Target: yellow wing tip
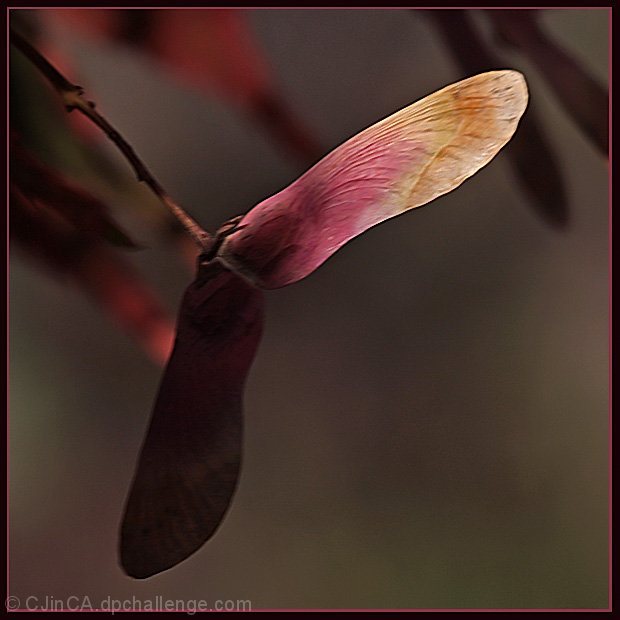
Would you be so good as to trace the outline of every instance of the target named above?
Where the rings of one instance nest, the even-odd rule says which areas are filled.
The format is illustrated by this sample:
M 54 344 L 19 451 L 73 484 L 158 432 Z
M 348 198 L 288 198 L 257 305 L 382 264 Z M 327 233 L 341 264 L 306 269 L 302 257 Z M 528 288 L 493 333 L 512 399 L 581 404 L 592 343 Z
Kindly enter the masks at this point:
M 527 83 L 524 75 L 520 72 L 513 69 L 506 69 L 487 72 L 474 77 L 480 77 L 484 76 L 489 78 L 495 83 L 497 87 L 510 91 L 510 95 L 505 98 L 512 103 L 515 111 L 520 117 L 526 109 L 529 98 L 529 93 Z

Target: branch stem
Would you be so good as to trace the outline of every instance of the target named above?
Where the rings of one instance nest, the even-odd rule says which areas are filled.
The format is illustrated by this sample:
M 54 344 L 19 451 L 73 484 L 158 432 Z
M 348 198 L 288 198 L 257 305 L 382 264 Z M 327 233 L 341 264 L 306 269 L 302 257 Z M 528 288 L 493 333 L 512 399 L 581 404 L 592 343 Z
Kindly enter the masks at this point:
M 167 208 L 177 219 L 201 249 L 203 251 L 207 250 L 213 242 L 211 235 L 206 231 L 173 200 L 149 171 L 130 145 L 122 136 L 95 108 L 95 104 L 84 97 L 84 89 L 68 80 L 35 48 L 18 33 L 11 28 L 10 33 L 10 42 L 28 58 L 40 71 L 60 95 L 66 108 L 70 112 L 75 109 L 84 115 L 100 128 L 119 149 L 133 168 L 139 181 L 144 182 Z

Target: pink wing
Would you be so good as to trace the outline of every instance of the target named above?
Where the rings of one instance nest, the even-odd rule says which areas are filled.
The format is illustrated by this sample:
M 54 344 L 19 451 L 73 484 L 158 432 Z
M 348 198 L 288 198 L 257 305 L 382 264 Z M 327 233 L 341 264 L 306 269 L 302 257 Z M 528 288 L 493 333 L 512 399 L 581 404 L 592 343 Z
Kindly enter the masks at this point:
M 164 374 L 125 510 L 120 545 L 121 563 L 128 574 L 137 578 L 145 578 L 174 566 L 199 548 L 215 531 L 227 510 L 236 486 L 240 466 L 242 431 L 242 394 L 243 386 L 260 338 L 262 323 L 262 293 L 225 269 L 216 261 L 201 266 L 196 281 L 187 289 L 180 309 L 175 346 Z
M 278 288 L 294 282 L 308 275 L 345 243 L 374 225 L 415 207 L 420 206 L 455 188 L 491 160 L 512 136 L 527 105 L 527 88 L 523 76 L 516 71 L 504 70 L 480 74 L 447 87 L 434 93 L 361 132 L 330 153 L 288 187 L 254 207 L 242 220 L 237 230 L 225 239 L 218 256 L 225 264 L 262 288 Z

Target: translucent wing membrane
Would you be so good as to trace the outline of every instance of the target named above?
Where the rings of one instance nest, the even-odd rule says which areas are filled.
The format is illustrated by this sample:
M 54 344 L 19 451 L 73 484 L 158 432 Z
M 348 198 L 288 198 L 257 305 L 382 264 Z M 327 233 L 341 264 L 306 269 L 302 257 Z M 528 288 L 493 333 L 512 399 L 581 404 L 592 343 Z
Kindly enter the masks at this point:
M 226 264 L 259 286 L 268 289 L 281 287 L 307 276 L 345 243 L 374 225 L 408 210 L 422 205 L 455 188 L 491 160 L 512 136 L 526 107 L 528 98 L 526 83 L 521 74 L 510 69 L 480 74 L 447 87 L 434 93 L 361 132 L 327 155 L 291 185 L 259 204 L 242 219 L 237 231 L 224 240 L 219 256 Z
M 129 497 L 121 530 L 121 563 L 128 574 L 137 578 L 144 578 L 174 566 L 199 548 L 214 532 L 227 510 L 236 486 L 240 466 L 242 433 L 242 393 L 245 380 L 259 341 L 262 327 L 262 293 L 224 268 L 217 261 L 201 266 L 196 281 L 186 291 L 180 310 L 175 346 L 163 377 Z

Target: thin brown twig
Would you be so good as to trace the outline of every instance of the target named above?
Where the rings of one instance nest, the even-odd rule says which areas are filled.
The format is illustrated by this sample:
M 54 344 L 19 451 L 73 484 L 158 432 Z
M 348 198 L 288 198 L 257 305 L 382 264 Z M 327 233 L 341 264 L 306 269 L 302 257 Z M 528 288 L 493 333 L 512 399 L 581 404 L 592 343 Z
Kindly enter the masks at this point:
M 68 112 L 76 109 L 98 126 L 119 149 L 133 168 L 139 181 L 146 183 L 149 187 L 161 201 L 172 213 L 202 250 L 206 251 L 212 243 L 212 236 L 206 231 L 173 200 L 149 171 L 131 146 L 113 126 L 100 114 L 95 109 L 95 104 L 83 97 L 84 89 L 68 80 L 35 48 L 18 33 L 11 28 L 10 33 L 10 42 L 28 58 L 40 71 L 60 95 Z

